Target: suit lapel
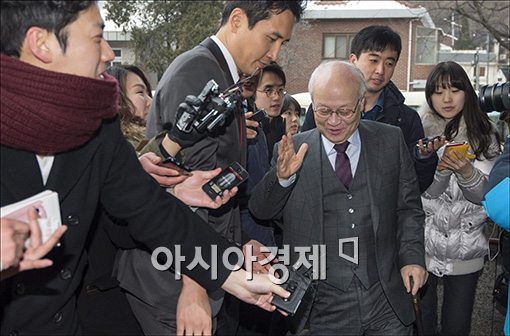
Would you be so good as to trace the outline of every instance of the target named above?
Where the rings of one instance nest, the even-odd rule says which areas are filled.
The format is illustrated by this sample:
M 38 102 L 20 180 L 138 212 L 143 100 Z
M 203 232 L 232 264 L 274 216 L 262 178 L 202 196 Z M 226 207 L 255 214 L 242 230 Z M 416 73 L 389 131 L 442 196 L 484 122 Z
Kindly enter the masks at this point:
M 13 195 L 15 200 L 21 200 L 34 195 L 44 190 L 40 169 L 36 157 L 34 153 L 12 149 L 2 146 L 1 149 L 1 184 L 6 188 L 9 193 Z M 6 200 L 2 200 L 2 206 L 3 204 Z
M 323 216 L 322 179 L 321 160 L 322 150 L 320 133 L 318 129 L 314 129 L 309 138 L 305 139 L 309 146 L 309 147 L 302 166 L 299 178 L 306 192 L 305 196 L 307 200 L 306 204 L 312 215 L 312 218 L 317 221 L 312 223 L 312 228 L 311 232 L 317 232 L 321 243 L 324 241 L 323 228 Z M 296 148 L 297 151 L 300 148 Z M 321 214 L 318 217 L 317 214 Z
M 46 185 L 47 189 L 58 191 L 60 202 L 64 200 L 82 175 L 95 153 L 99 143 L 99 136 L 96 136 L 86 144 L 78 149 L 56 155 L 48 180 Z
M 379 164 L 383 162 L 381 155 L 382 151 L 381 144 L 378 140 L 377 132 L 368 128 L 362 119 L 359 126 L 359 129 L 361 141 L 361 156 L 367 168 L 367 181 L 369 201 L 371 206 L 371 214 L 375 236 L 377 236 L 377 232 L 379 224 L 379 211 L 375 201 L 375 190 L 380 187 L 382 177 L 378 168 Z
M 208 49 L 213 55 L 216 59 L 217 60 L 220 67 L 225 74 L 227 81 L 228 79 L 229 85 L 235 84 L 234 83 L 234 81 L 230 72 L 227 61 L 226 60 L 217 44 L 209 37 L 202 42 L 201 41 L 201 45 Z

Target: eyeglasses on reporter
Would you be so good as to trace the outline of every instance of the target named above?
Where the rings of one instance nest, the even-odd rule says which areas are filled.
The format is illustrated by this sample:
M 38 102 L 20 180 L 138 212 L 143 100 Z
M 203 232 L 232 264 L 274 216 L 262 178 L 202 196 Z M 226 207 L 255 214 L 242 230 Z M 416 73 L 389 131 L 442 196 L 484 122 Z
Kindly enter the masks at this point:
M 275 94 L 280 97 L 283 97 L 288 92 L 283 88 L 267 88 L 263 90 L 257 90 L 257 92 L 265 93 L 267 97 L 271 98 L 271 97 Z

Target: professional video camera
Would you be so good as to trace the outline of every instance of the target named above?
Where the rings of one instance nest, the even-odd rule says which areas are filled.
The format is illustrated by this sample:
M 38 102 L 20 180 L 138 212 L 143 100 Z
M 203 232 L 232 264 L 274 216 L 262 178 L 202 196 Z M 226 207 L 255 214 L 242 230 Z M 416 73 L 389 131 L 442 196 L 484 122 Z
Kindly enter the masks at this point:
M 491 85 L 485 85 L 479 88 L 479 104 L 483 112 L 489 113 L 494 111 L 501 112 L 510 110 L 510 82 L 506 81 L 508 82 L 502 83 L 498 83 Z
M 187 96 L 184 104 L 193 108 L 184 108 L 182 114 L 177 116 L 176 125 L 179 130 L 186 133 L 190 133 L 193 126 L 197 132 L 202 133 L 206 131 L 213 132 L 224 125 L 226 121 L 236 108 L 241 98 L 241 92 L 240 85 L 236 85 L 221 93 L 218 85 L 214 80 L 210 80 L 205 86 L 198 97 L 192 96 Z
M 186 96 L 185 101 L 178 106 L 175 122 L 169 122 L 163 125 L 167 135 L 160 147 L 166 150 L 161 152 L 171 154 L 191 146 L 208 136 L 215 136 L 233 119 L 234 113 L 243 99 L 242 94 L 243 90 L 248 88 L 250 83 L 255 82 L 261 69 L 257 69 L 252 75 L 244 78 L 223 91 L 220 91 L 219 86 L 213 79 L 209 81 L 198 96 L 190 95 Z

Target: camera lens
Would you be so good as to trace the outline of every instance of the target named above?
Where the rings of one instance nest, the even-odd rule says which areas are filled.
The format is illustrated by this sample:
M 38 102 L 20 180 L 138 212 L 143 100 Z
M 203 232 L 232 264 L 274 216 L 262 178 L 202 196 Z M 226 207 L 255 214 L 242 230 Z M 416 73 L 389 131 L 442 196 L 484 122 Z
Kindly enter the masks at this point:
M 494 111 L 502 112 L 510 109 L 510 82 L 506 82 L 504 83 L 497 83 L 493 85 L 486 85 L 481 87 L 479 93 L 479 103 L 482 110 L 487 113 Z

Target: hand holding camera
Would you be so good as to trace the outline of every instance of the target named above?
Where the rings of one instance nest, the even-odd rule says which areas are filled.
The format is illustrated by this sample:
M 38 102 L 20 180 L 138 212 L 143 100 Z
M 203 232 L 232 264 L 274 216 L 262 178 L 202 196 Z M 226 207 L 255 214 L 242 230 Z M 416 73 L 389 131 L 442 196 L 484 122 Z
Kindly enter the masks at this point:
M 168 138 L 172 141 L 178 144 L 182 148 L 180 149 L 190 147 L 207 136 L 207 132 L 200 132 L 195 128 L 192 127 L 184 131 L 178 127 L 174 127 L 170 122 L 164 126 L 167 131 Z M 182 123 L 188 123 L 197 117 L 197 113 L 195 104 L 197 104 L 197 98 L 193 96 L 187 96 L 184 102 L 179 105 L 177 112 L 176 120 L 180 121 Z

